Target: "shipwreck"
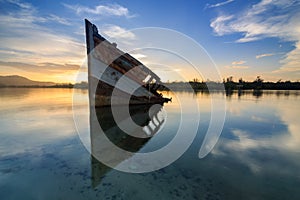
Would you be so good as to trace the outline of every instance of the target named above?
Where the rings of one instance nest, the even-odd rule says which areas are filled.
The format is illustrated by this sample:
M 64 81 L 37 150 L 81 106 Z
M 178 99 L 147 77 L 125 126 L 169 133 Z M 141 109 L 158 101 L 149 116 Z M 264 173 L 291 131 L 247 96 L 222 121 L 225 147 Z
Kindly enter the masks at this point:
M 89 91 L 90 105 L 95 107 L 108 106 L 113 104 L 120 105 L 160 104 L 172 100 L 168 98 L 164 98 L 161 94 L 157 92 L 161 84 L 160 78 L 153 72 L 139 61 L 129 54 L 118 49 L 116 43 L 111 43 L 102 36 L 100 35 L 96 26 L 87 20 L 85 20 L 86 37 L 86 41 L 88 60 L 88 71 Z

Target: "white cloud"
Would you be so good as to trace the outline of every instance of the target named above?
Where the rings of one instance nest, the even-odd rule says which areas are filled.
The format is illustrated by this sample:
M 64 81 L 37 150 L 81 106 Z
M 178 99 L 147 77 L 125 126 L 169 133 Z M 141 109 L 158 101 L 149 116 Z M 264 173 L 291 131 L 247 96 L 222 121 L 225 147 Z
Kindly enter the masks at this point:
M 75 5 L 63 4 L 65 7 L 75 11 L 78 14 L 89 14 L 105 16 L 124 16 L 128 18 L 133 17 L 134 17 L 134 15 L 130 15 L 129 10 L 126 8 L 120 5 L 116 4 L 103 5 L 99 5 L 94 8 L 92 8 L 80 5 Z
M 226 22 L 231 20 L 234 16 L 232 15 L 227 15 L 229 16 L 223 15 L 222 15 L 218 17 L 213 20 L 210 25 L 214 30 L 215 33 L 220 36 L 230 33 L 232 33 L 232 30 L 227 27 L 226 26 Z
M 73 71 L 78 70 L 80 66 L 79 65 L 71 64 L 67 64 L 49 63 L 40 63 L 32 64 L 20 62 L 10 62 L 0 61 L 0 66 L 7 67 L 11 67 L 19 69 L 24 70 L 27 72 L 34 72 L 39 71 L 39 73 L 58 73 L 62 71 L 66 72 L 67 71 Z
M 234 1 L 235 0 L 228 0 L 226 1 L 214 4 L 207 4 L 205 8 L 213 8 L 222 6 L 230 3 Z
M 225 68 L 230 69 L 247 69 L 250 67 L 248 66 L 236 65 L 233 65 L 229 66 L 225 66 Z
M 0 47 L 2 54 L 0 55 L 1 61 L 1 65 L 12 68 L 22 69 L 26 70 L 26 67 L 32 69 L 28 66 L 34 66 L 37 73 L 47 70 L 45 68 L 53 71 L 55 65 L 55 69 L 58 70 L 61 66 L 61 72 L 72 65 L 80 65 L 85 55 L 85 49 L 84 44 L 69 36 L 58 33 L 46 27 L 43 23 L 51 21 L 58 21 L 58 23 L 66 24 L 69 22 L 55 15 L 49 15 L 49 17 L 41 17 L 37 9 L 30 4 L 26 3 L 22 3 L 14 0 L 8 2 L 17 5 L 16 9 L 8 14 L 0 14 L 0 27 L 4 27 L 0 29 L 1 39 Z M 74 70 L 77 68 L 69 68 L 68 69 Z
M 53 21 L 54 21 L 61 24 L 66 25 L 71 25 L 71 24 L 67 19 L 60 17 L 56 15 L 50 14 L 48 18 L 46 19 Z
M 297 11 L 297 7 L 300 1 L 284 0 L 280 0 L 274 1 L 264 0 L 259 3 L 254 5 L 250 8 L 239 13 L 234 15 L 221 15 L 216 18 L 211 22 L 211 26 L 217 35 L 222 35 L 236 33 L 242 33 L 243 37 L 236 41 L 239 42 L 246 42 L 250 41 L 257 40 L 267 37 L 279 37 L 286 40 L 290 41 L 299 40 L 299 23 L 299 15 Z M 278 8 L 277 12 L 273 11 Z
M 282 66 L 277 70 L 273 71 L 273 73 L 284 73 L 293 72 L 297 72 L 298 79 L 300 76 L 300 37 L 299 40 L 295 45 L 295 49 L 286 54 L 285 58 L 282 61 L 281 59 Z
M 265 54 L 261 54 L 256 56 L 256 59 L 261 59 L 259 58 L 267 57 L 275 55 L 276 54 L 271 53 L 267 53 Z
M 19 0 L 8 0 L 6 1 L 12 4 L 14 4 L 18 6 L 23 9 L 33 9 L 32 5 L 28 3 L 17 1 Z
M 239 61 L 234 61 L 233 60 L 232 65 L 241 65 L 246 63 L 246 61 L 241 60 Z
M 243 37 L 245 38 L 241 38 L 236 41 L 238 43 L 243 43 L 255 41 L 261 39 L 258 37 Z
M 244 64 L 247 62 L 243 60 L 237 60 L 239 61 L 234 61 L 230 64 L 232 65 L 225 66 L 226 69 L 247 69 L 250 67 L 242 64 Z
M 247 9 L 233 15 L 223 14 L 213 19 L 210 25 L 218 36 L 222 36 L 228 34 L 239 33 L 243 36 L 234 42 L 241 43 L 250 42 L 272 37 L 280 38 L 281 40 L 286 41 L 295 42 L 294 49 L 288 53 L 281 62 L 282 65 L 280 69 L 273 71 L 274 73 L 296 72 L 300 73 L 300 0 L 263 0 Z M 266 56 L 259 56 L 256 58 L 261 58 Z
M 15 5 L 20 8 L 19 9 L 18 12 L 12 13 L 11 13 L 5 18 L 2 15 L 2 19 L 5 19 L 6 19 L 8 23 L 9 20 L 14 20 L 11 22 L 16 23 L 14 24 L 15 26 L 18 21 L 19 22 L 21 26 L 24 23 L 31 23 L 40 22 L 44 23 L 49 21 L 53 21 L 64 25 L 71 25 L 71 24 L 68 20 L 53 14 L 51 14 L 48 16 L 43 16 L 45 17 L 39 16 L 37 9 L 32 5 L 33 4 L 23 2 L 16 0 L 7 0 L 7 2 Z
M 101 32 L 108 36 L 108 37 L 120 39 L 133 40 L 136 38 L 135 34 L 119 26 L 115 25 L 104 25 Z

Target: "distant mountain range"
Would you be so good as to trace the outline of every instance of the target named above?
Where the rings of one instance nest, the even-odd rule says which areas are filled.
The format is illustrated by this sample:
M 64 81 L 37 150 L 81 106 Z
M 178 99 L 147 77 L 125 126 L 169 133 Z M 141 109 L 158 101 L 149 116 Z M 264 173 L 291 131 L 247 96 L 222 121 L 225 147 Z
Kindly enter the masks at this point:
M 0 76 L 0 87 L 10 87 L 14 86 L 19 87 L 23 86 L 27 87 L 31 86 L 46 87 L 57 85 L 57 83 L 51 82 L 46 82 L 34 81 L 24 77 L 16 75 L 11 75 L 9 76 Z

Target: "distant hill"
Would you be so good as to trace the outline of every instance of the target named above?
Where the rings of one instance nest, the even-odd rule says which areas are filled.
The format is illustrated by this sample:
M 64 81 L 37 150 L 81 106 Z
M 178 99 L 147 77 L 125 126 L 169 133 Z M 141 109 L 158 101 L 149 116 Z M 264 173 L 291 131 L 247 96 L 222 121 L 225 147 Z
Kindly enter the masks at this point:
M 46 82 L 34 81 L 24 77 L 16 75 L 12 75 L 10 76 L 0 76 L 0 85 L 1 87 L 5 87 L 18 86 L 16 87 L 25 86 L 37 86 L 41 87 L 46 86 L 53 86 L 57 84 L 53 82 Z

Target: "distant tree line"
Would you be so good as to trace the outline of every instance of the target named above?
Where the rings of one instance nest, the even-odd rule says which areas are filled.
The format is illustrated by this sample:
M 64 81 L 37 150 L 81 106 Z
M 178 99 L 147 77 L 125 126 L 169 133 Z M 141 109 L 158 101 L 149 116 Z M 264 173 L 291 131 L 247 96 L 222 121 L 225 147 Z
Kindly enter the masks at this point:
M 169 82 L 164 83 L 158 86 L 158 90 L 166 91 L 170 90 L 179 91 L 188 91 L 192 90 L 196 91 L 205 90 L 221 90 L 226 89 L 226 91 L 237 90 L 252 90 L 250 89 L 257 90 L 300 90 L 300 81 L 295 82 L 278 80 L 277 82 L 266 82 L 259 76 L 253 81 L 245 81 L 241 78 L 236 82 L 234 81 L 232 76 L 229 77 L 223 80 L 223 82 L 217 82 L 208 80 L 206 81 L 200 81 L 195 78 L 194 80 L 186 82 L 181 81 Z M 10 87 L 33 88 L 69 88 L 88 89 L 88 83 L 84 81 L 83 82 L 72 84 L 73 83 L 58 84 L 50 86 L 33 85 L 27 86 L 9 86 L 0 84 L 0 88 L 3 87 Z
M 285 81 L 280 80 L 276 82 L 269 82 L 271 81 L 266 82 L 259 76 L 253 81 L 244 81 L 241 77 L 237 82 L 233 81 L 233 76 L 231 76 L 223 80 L 223 82 L 205 81 L 207 82 L 201 81 L 201 82 L 197 79 L 192 80 L 194 81 L 184 82 L 167 82 L 160 86 L 159 90 L 189 90 L 193 89 L 194 91 L 201 90 L 220 90 L 224 89 L 228 91 L 233 90 L 252 90 L 250 89 L 257 90 L 300 90 L 300 83 L 298 80 L 297 82 Z
M 254 81 L 250 82 L 245 81 L 241 78 L 237 81 L 239 82 L 234 82 L 232 76 L 223 81 L 226 90 L 229 89 L 235 90 L 238 89 L 254 89 L 258 90 L 262 89 L 267 90 L 299 90 L 300 88 L 300 83 L 299 81 L 295 82 L 278 80 L 277 82 L 269 82 L 271 81 L 266 82 L 259 76 L 257 76 L 257 77 Z

